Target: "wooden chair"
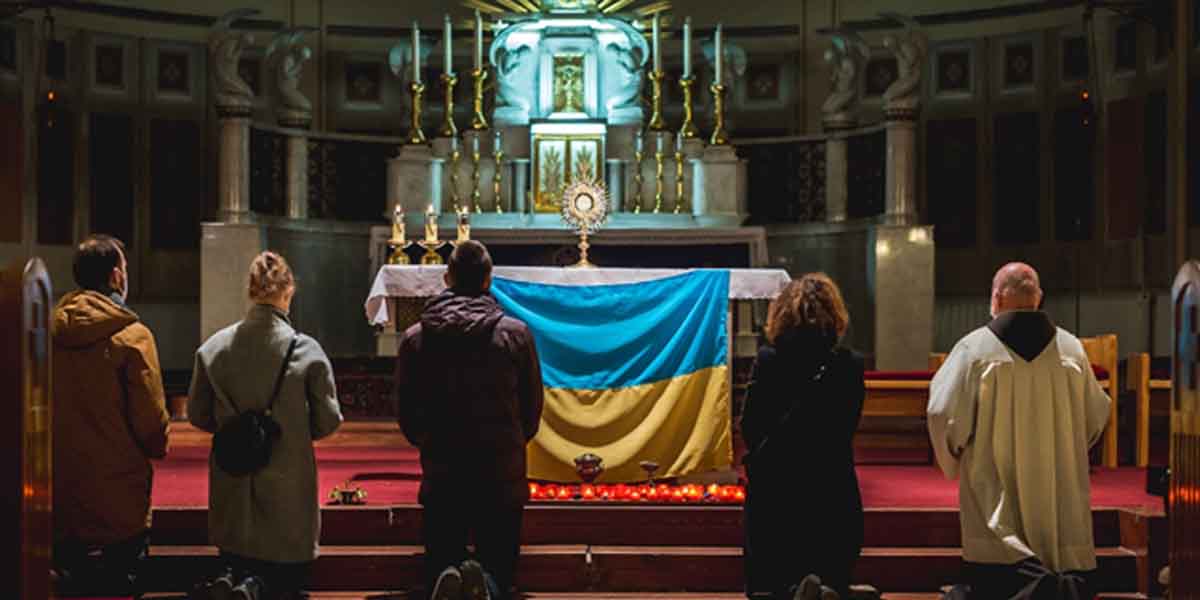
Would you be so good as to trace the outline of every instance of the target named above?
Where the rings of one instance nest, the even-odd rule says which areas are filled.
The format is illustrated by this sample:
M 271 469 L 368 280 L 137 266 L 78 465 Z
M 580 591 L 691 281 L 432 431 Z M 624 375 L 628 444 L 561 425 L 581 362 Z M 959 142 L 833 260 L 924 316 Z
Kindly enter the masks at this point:
M 1105 334 L 1098 336 L 1080 339 L 1091 363 L 1106 370 L 1108 375 L 1107 379 L 1099 382 L 1112 399 L 1108 426 L 1104 433 L 1102 451 L 1102 464 L 1106 467 L 1116 467 L 1118 462 L 1118 436 L 1117 407 L 1119 394 L 1118 353 L 1117 335 L 1113 334 Z
M 1148 466 L 1151 456 L 1151 448 L 1154 438 L 1151 428 L 1153 418 L 1169 418 L 1170 410 L 1171 379 L 1153 379 L 1150 364 L 1150 356 L 1146 353 L 1133 353 L 1128 356 L 1124 387 L 1134 395 L 1136 412 L 1135 425 L 1135 462 L 1138 467 Z

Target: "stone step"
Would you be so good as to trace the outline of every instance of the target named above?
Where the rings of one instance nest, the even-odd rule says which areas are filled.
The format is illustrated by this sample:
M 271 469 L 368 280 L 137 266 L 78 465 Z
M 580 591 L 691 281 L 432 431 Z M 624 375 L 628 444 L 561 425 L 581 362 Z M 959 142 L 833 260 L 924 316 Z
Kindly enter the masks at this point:
M 528 545 L 577 544 L 613 545 L 742 546 L 744 537 L 741 507 L 727 506 L 584 505 L 535 504 L 526 508 L 522 540 Z M 327 506 L 322 509 L 322 544 L 334 546 L 372 545 L 419 545 L 422 519 L 420 507 L 416 505 L 368 506 Z M 956 509 L 869 509 L 863 514 L 867 547 L 955 547 L 961 545 L 959 517 Z M 203 508 L 156 508 L 153 516 L 152 543 L 156 545 L 207 545 L 207 510 Z M 1121 511 L 1117 509 L 1098 509 L 1093 512 L 1095 542 L 1098 547 L 1122 546 Z
M 732 547 L 637 546 L 540 545 L 523 547 L 518 576 L 519 587 L 530 592 L 552 592 L 564 590 L 625 593 L 699 592 L 712 593 L 738 592 L 743 584 L 741 548 Z M 403 590 L 421 585 L 422 548 L 418 546 L 325 546 L 314 568 L 312 590 Z M 855 579 L 880 589 L 901 592 L 932 592 L 958 579 L 962 552 L 957 548 L 897 547 L 864 549 L 856 569 Z M 217 550 L 209 546 L 154 546 L 149 554 L 149 589 L 160 591 L 186 590 L 194 583 L 218 570 Z M 1098 588 L 1114 592 L 1136 592 L 1137 554 L 1122 547 L 1098 549 L 1100 579 Z

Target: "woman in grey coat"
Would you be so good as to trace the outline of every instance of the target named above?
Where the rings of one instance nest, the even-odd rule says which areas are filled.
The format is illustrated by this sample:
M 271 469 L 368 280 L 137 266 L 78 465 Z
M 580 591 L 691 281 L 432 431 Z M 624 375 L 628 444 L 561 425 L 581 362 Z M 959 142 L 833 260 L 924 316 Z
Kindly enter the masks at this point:
M 224 472 L 210 455 L 209 541 L 218 547 L 230 572 L 209 584 L 211 596 L 219 597 L 233 589 L 233 598 L 299 598 L 317 553 L 320 528 L 316 465 L 312 441 L 331 435 L 342 422 L 331 365 L 320 345 L 312 338 L 294 331 L 287 316 L 295 289 L 294 277 L 284 258 L 272 252 L 263 252 L 252 261 L 249 276 L 249 298 L 254 302 L 245 319 L 214 334 L 197 351 L 188 405 L 189 422 L 202 430 L 214 433 L 240 410 L 266 409 L 278 374 L 294 336 L 297 344 L 288 363 L 271 412 L 281 429 L 267 466 L 249 475 L 237 476 Z

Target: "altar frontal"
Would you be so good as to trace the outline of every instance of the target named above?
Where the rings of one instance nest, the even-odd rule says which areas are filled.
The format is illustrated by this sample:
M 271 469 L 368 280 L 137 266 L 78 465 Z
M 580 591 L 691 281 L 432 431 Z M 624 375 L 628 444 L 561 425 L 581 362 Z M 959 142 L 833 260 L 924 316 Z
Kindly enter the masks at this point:
M 528 449 L 528 477 L 556 481 L 577 481 L 574 458 L 589 452 L 604 459 L 603 481 L 634 481 L 646 479 L 640 461 L 655 461 L 662 467 L 657 476 L 670 477 L 729 467 L 732 459 L 730 420 L 731 387 L 728 354 L 729 271 L 696 271 L 637 283 L 601 285 L 559 285 L 495 278 L 491 292 L 508 313 L 526 322 L 535 336 L 541 364 L 546 401 L 541 428 Z

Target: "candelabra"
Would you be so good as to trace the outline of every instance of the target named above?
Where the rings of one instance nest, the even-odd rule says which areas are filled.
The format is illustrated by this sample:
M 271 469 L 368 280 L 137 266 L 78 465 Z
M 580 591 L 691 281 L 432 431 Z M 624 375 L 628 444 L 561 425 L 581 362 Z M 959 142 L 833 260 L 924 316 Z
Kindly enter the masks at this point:
M 474 83 L 473 96 L 473 114 L 472 128 L 475 130 L 484 130 L 488 129 L 488 124 L 483 112 L 483 96 L 484 90 L 483 83 L 487 76 L 487 71 L 482 68 L 477 68 L 472 71 L 472 75 Z
M 675 202 L 673 212 L 678 215 L 681 211 L 681 207 L 684 201 L 684 164 L 682 148 L 678 146 L 674 154 L 675 164 Z
M 710 145 L 727 145 L 728 141 L 726 138 L 724 128 L 725 123 L 724 106 L 724 93 L 726 89 L 724 85 L 720 83 L 713 83 L 710 87 L 714 101 L 714 117 L 715 125 L 710 140 Z
M 436 251 L 448 243 L 437 239 L 432 241 L 426 240 L 421 240 L 416 243 L 425 249 L 425 253 L 421 256 L 420 264 L 425 265 L 437 265 L 444 264 L 444 260 Z
M 644 154 L 643 150 L 639 144 L 635 149 L 635 158 L 633 166 L 634 176 L 634 188 L 632 198 L 633 207 L 632 212 L 636 214 L 641 212 L 643 200 L 643 180 L 642 165 L 644 158 Z
M 494 153 L 494 159 L 495 167 L 493 179 L 494 208 L 497 214 L 503 214 L 501 191 L 502 191 L 502 166 L 503 151 L 497 148 Z
M 664 154 L 661 149 L 656 149 L 655 156 L 656 177 L 655 192 L 655 205 L 653 211 L 656 214 L 661 212 L 664 193 Z
M 663 71 L 659 70 L 649 72 L 648 76 L 651 82 L 651 89 L 652 93 L 651 100 L 652 115 L 648 124 L 648 128 L 652 131 L 663 131 L 665 126 L 662 114 L 662 83 L 665 75 Z
M 693 114 L 693 101 L 691 88 L 695 81 L 693 77 L 682 79 L 679 82 L 683 97 L 683 121 L 679 133 L 680 136 L 686 139 L 697 137 L 698 131 L 694 123 Z
M 410 90 L 412 98 L 412 105 L 410 129 L 408 142 L 411 144 L 423 144 L 427 141 L 425 135 L 421 128 L 421 114 L 422 98 L 425 87 L 421 82 L 415 81 L 410 84 Z
M 480 166 L 481 154 L 476 147 L 472 152 L 472 163 L 473 167 L 472 174 L 473 185 L 472 198 L 472 202 L 473 210 L 477 213 L 482 212 L 480 201 L 481 197 L 480 184 Z
M 458 78 L 453 73 L 442 73 L 441 80 L 445 89 L 445 116 L 442 127 L 439 133 L 443 137 L 452 138 L 457 135 L 457 129 L 454 120 L 454 103 L 453 99 L 454 89 Z
M 457 138 L 453 138 L 450 159 L 450 192 L 453 209 L 457 211 L 461 205 L 459 193 L 459 180 L 458 167 L 461 156 L 461 152 L 459 148 Z

